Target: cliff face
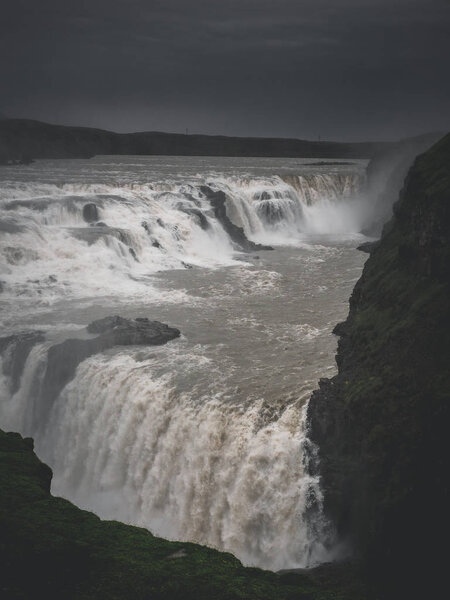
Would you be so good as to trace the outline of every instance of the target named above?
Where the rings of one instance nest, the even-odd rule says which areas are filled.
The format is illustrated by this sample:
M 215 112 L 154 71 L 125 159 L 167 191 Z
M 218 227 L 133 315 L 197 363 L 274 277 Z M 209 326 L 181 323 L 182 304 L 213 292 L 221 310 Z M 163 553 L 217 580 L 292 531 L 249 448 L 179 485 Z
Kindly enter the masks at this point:
M 365 191 L 374 207 L 375 220 L 366 233 L 371 236 L 379 237 L 384 223 L 392 217 L 392 206 L 397 199 L 408 171 L 416 156 L 424 152 L 441 138 L 442 134 L 430 133 L 400 141 L 377 153 L 371 160 L 367 168 L 366 187 Z
M 351 543 L 356 554 L 364 559 L 372 576 L 383 586 L 387 583 L 397 599 L 429 592 L 442 579 L 445 556 L 440 544 L 448 524 L 449 494 L 448 478 L 449 466 L 446 439 L 448 433 L 450 388 L 450 134 L 415 161 L 407 176 L 391 221 L 385 228 L 380 242 L 372 252 L 350 299 L 350 311 L 347 320 L 336 327 L 335 333 L 340 336 L 337 355 L 338 375 L 330 380 L 323 380 L 310 401 L 308 415 L 311 437 L 319 446 L 320 464 L 315 466 L 320 470 L 327 512 L 335 522 L 339 535 Z

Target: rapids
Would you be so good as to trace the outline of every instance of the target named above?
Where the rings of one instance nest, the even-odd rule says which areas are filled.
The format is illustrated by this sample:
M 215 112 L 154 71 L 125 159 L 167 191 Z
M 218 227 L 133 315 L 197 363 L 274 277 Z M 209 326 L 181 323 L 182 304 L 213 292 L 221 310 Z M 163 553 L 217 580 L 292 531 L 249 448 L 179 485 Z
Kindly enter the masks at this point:
M 374 215 L 363 194 L 365 161 L 319 166 L 307 160 L 147 157 L 98 157 L 89 161 L 40 161 L 27 167 L 0 167 L 0 298 L 3 335 L 42 330 L 43 336 L 30 348 L 4 351 L 0 389 L 0 427 L 35 437 L 37 454 L 54 469 L 53 491 L 102 516 L 141 525 L 166 538 L 196 541 L 232 552 L 245 563 L 275 570 L 317 564 L 334 556 L 332 532 L 322 515 L 320 482 L 308 474 L 306 455 L 314 455 L 304 424 L 306 403 L 319 378 L 333 373 L 335 342 L 330 329 L 346 315 L 348 297 L 366 258 L 354 248 L 366 238 L 359 233 Z M 41 385 L 46 371 L 48 349 L 60 340 L 87 335 L 84 328 L 90 320 L 113 314 L 157 319 L 182 330 L 181 338 L 160 347 L 117 347 L 84 360 L 47 412 L 42 409 Z M 215 214 L 205 189 L 224 194 L 227 217 L 255 244 L 271 245 L 274 249 L 244 253 Z M 7 364 L 21 364 L 18 385 L 14 385 Z

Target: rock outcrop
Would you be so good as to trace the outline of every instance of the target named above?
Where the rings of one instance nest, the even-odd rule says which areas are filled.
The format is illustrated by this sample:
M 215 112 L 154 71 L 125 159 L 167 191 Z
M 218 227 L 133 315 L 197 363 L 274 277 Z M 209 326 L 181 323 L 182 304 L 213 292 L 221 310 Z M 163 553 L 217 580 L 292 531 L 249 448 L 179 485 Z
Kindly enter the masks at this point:
M 207 186 L 201 186 L 200 190 L 204 194 L 211 204 L 216 218 L 222 225 L 230 238 L 237 246 L 241 250 L 248 252 L 264 250 L 273 250 L 272 246 L 267 246 L 252 242 L 246 236 L 243 228 L 235 225 L 230 219 L 227 214 L 226 207 L 226 196 L 224 192 L 220 190 L 216 191 Z
M 193 217 L 193 218 L 201 228 L 201 229 L 205 231 L 210 230 L 211 226 L 206 216 L 202 211 L 197 208 L 192 208 L 180 207 L 179 210 L 186 213 Z
M 375 209 L 376 218 L 369 228 L 364 231 L 366 235 L 377 237 L 381 235 L 383 226 L 392 216 L 392 207 L 397 199 L 408 171 L 416 157 L 427 150 L 443 136 L 438 133 L 430 133 L 412 138 L 405 139 L 395 143 L 379 152 L 371 160 L 367 168 L 365 191 Z
M 145 345 L 161 345 L 180 336 L 180 331 L 165 324 L 145 318 L 127 319 L 117 316 L 113 316 L 94 321 L 88 325 L 87 331 L 92 334 L 97 334 L 96 337 L 85 339 L 68 339 L 49 348 L 48 353 L 47 365 L 41 388 L 41 394 L 42 402 L 39 403 L 40 421 L 46 422 L 46 416 L 53 402 L 63 388 L 74 376 L 77 366 L 88 357 L 116 346 Z
M 82 211 L 83 219 L 88 223 L 94 223 L 98 221 L 99 221 L 99 213 L 97 205 L 94 203 L 86 203 L 83 207 Z
M 330 380 L 321 380 L 320 389 L 313 394 L 308 409 L 310 436 L 319 447 L 320 471 L 326 511 L 335 523 L 340 537 L 350 542 L 356 555 L 362 557 L 373 580 L 392 593 L 393 598 L 432 597 L 446 577 L 446 556 L 440 542 L 448 539 L 449 469 L 448 437 L 450 393 L 450 136 L 448 135 L 417 159 L 408 174 L 391 222 L 385 228 L 380 242 L 373 248 L 351 297 L 349 317 L 334 330 L 340 337 L 337 356 L 338 375 Z

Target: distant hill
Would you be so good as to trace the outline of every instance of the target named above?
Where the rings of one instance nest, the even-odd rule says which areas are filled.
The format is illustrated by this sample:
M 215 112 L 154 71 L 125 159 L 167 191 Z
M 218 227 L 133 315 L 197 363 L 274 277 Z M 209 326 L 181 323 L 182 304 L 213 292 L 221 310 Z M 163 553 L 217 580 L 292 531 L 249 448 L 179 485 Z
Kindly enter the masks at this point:
M 32 120 L 18 119 L 0 120 L 0 161 L 17 160 L 24 156 L 35 158 L 87 158 L 100 154 L 167 155 L 236 156 L 336 158 L 370 158 L 392 144 L 384 142 L 345 143 L 324 141 L 310 141 L 295 139 L 234 137 L 201 135 L 191 135 L 157 132 L 149 132 L 121 134 L 99 129 L 54 125 Z

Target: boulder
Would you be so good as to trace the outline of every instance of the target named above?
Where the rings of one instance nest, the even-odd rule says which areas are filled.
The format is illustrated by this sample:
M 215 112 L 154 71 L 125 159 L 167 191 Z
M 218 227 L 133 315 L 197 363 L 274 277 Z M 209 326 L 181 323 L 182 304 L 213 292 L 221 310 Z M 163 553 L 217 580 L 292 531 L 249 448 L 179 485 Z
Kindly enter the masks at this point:
M 97 205 L 94 203 L 88 203 L 83 206 L 82 215 L 83 213 L 83 218 L 87 223 L 91 223 L 99 221 L 99 213 Z

